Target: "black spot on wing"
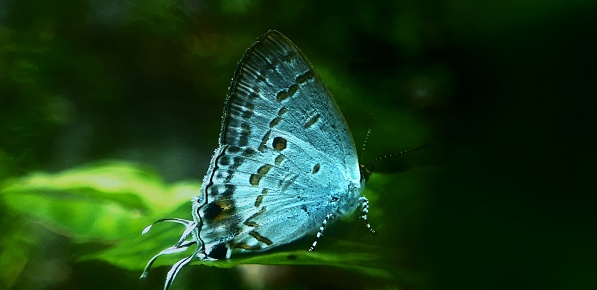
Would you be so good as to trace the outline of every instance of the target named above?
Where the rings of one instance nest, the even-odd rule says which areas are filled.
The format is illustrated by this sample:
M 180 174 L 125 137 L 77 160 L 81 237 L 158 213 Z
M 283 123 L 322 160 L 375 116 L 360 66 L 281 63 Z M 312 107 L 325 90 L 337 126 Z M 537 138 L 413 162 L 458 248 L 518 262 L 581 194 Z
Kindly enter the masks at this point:
M 223 209 L 217 204 L 213 202 L 207 204 L 203 210 L 203 217 L 206 219 L 212 220 L 216 218 L 217 216 L 223 212 Z
M 317 165 L 316 163 L 312 170 L 312 174 L 314 174 L 316 173 L 320 170 L 320 166 L 321 167 L 319 163 Z
M 277 151 L 281 151 L 285 149 L 287 146 L 287 141 L 285 138 L 281 137 L 275 137 L 272 143 L 272 145 L 273 149 Z
M 226 259 L 227 257 L 228 250 L 229 250 L 225 243 L 220 243 L 222 244 L 215 245 L 207 255 L 208 256 L 215 259 Z

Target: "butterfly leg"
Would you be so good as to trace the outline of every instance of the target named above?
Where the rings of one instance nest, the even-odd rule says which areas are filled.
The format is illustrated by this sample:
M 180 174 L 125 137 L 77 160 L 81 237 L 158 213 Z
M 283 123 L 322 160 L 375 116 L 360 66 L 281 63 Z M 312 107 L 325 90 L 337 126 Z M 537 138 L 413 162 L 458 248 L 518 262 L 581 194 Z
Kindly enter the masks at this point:
M 368 230 L 375 234 L 376 233 L 374 229 L 371 226 L 368 220 L 368 212 L 369 202 L 367 198 L 363 197 L 360 198 L 361 204 L 361 217 L 363 220 Z
M 316 238 L 312 245 L 309 249 L 309 252 L 312 252 L 316 246 L 318 242 L 318 241 L 323 234 L 325 227 L 329 221 L 333 216 L 333 214 L 327 214 L 324 220 L 317 233 Z

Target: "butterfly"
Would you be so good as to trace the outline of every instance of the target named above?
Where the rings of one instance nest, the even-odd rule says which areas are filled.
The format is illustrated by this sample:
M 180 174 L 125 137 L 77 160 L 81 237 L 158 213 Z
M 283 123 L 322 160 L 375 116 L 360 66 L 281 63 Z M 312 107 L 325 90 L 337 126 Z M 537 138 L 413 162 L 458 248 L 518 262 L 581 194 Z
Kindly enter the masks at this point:
M 292 242 L 306 235 L 315 234 L 315 239 L 308 251 L 313 251 L 327 224 L 360 208 L 361 216 L 369 230 L 374 232 L 368 221 L 368 201 L 361 192 L 370 173 L 359 163 L 354 142 L 347 125 L 334 99 L 302 52 L 283 34 L 272 30 L 260 37 L 246 52 L 240 61 L 231 83 L 225 105 L 219 144 L 213 155 L 198 196 L 192 198 L 192 220 L 174 218 L 162 219 L 144 229 L 144 235 L 155 223 L 166 221 L 182 224 L 186 227 L 178 242 L 151 258 L 141 276 L 145 277 L 154 261 L 161 255 L 180 252 L 194 246 L 194 253 L 174 264 L 168 273 L 164 288 L 168 289 L 179 271 L 195 257 L 201 260 L 229 259 L 233 253 L 258 253 Z

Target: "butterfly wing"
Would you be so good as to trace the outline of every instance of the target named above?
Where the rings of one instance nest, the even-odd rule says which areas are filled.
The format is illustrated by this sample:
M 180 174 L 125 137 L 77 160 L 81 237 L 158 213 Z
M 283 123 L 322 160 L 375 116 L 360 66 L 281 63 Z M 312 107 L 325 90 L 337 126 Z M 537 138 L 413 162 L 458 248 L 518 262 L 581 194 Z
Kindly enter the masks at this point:
M 206 255 L 215 258 L 229 257 L 231 249 L 257 251 L 289 242 L 317 229 L 327 214 L 337 211 L 338 201 L 347 198 L 352 202 L 360 187 L 360 177 L 355 147 L 348 128 L 333 98 L 302 53 L 293 43 L 279 32 L 271 31 L 260 38 L 245 54 L 239 64 L 231 85 L 225 107 L 219 147 L 212 158 L 212 162 L 203 182 L 202 193 L 194 206 L 193 214 L 196 221 L 202 225 L 197 236 L 204 244 Z
M 220 141 L 222 145 L 233 145 L 260 148 L 272 138 L 272 133 L 293 137 L 307 142 L 320 152 L 331 154 L 336 164 L 340 164 L 344 172 L 351 174 L 350 178 L 359 179 L 359 172 L 353 168 L 358 162 L 352 137 L 343 117 L 332 96 L 300 50 L 287 38 L 277 31 L 271 31 L 260 37 L 256 42 L 245 54 L 239 64 L 231 85 L 226 103 Z

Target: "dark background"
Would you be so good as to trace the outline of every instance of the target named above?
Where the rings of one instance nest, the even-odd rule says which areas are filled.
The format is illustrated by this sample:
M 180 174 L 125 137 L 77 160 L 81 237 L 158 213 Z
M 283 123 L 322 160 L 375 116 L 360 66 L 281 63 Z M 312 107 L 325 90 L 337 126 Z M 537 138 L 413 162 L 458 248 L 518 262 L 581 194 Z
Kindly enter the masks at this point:
M 224 97 L 237 62 L 253 41 L 271 28 L 281 31 L 302 49 L 333 93 L 358 143 L 362 145 L 372 112 L 374 117 L 367 153 L 368 159 L 431 142 L 425 162 L 385 162 L 378 167 L 381 172 L 396 172 L 419 166 L 438 166 L 440 174 L 430 181 L 426 208 L 413 267 L 427 278 L 417 286 L 403 287 L 399 280 L 390 287 L 425 289 L 596 289 L 597 258 L 595 221 L 596 189 L 591 179 L 595 174 L 596 123 L 595 110 L 595 7 L 594 1 L 325 1 L 49 1 L 0 1 L 0 178 L 5 179 L 39 171 L 55 172 L 105 158 L 140 162 L 154 167 L 166 181 L 200 179 L 217 144 Z M 39 281 L 27 281 L 24 274 L 16 270 L 14 289 L 78 289 L 94 287 L 100 280 L 111 289 L 160 288 L 166 269 L 150 276 L 150 283 L 136 280 L 139 273 L 123 271 L 106 264 L 74 262 L 67 256 L 38 276 Z M 318 277 L 295 276 L 291 284 L 281 282 L 270 287 L 298 289 L 322 286 L 329 288 L 346 287 L 351 275 L 317 268 Z M 243 281 L 229 269 L 231 278 L 218 285 L 204 285 L 200 277 L 193 279 L 193 288 L 233 288 Z M 6 213 L 0 204 L 0 226 L 10 228 L 14 216 Z M 56 259 L 42 245 L 37 259 Z M 369 288 L 386 286 L 366 283 L 347 285 Z M 219 269 L 207 269 L 200 274 L 218 273 Z M 81 271 L 60 271 L 75 267 Z

